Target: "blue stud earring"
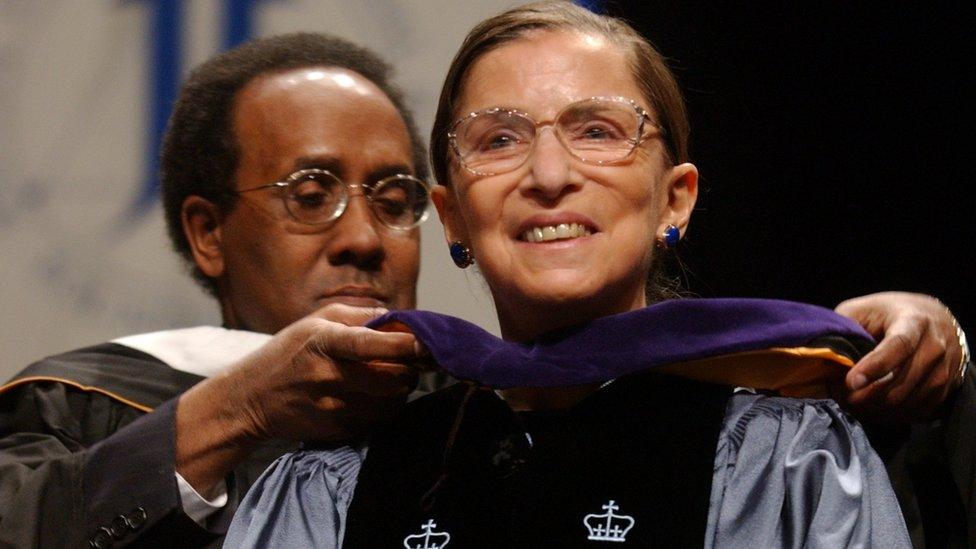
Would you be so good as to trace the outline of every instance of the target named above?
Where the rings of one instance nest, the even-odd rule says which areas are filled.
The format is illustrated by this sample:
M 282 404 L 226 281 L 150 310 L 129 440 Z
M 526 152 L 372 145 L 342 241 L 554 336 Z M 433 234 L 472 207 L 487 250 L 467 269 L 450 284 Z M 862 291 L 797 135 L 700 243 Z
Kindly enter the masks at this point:
M 669 224 L 665 229 L 663 233 L 662 240 L 665 248 L 672 249 L 677 245 L 680 239 L 680 230 L 672 224 Z
M 456 266 L 462 269 L 466 268 L 474 263 L 473 257 L 469 248 L 459 241 L 455 241 L 450 244 L 450 255 Z

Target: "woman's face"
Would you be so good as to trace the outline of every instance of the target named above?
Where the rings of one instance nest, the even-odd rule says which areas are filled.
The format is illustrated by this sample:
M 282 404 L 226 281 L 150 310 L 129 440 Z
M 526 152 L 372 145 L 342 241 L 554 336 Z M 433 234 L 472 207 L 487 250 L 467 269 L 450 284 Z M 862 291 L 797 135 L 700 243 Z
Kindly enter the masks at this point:
M 518 109 L 542 125 L 526 163 L 511 171 L 494 175 L 477 175 L 462 167 L 455 156 L 452 160 L 450 187 L 438 187 L 435 198 L 449 241 L 460 240 L 470 248 L 493 293 L 504 336 L 516 339 L 531 337 L 560 326 L 645 306 L 644 290 L 657 236 L 671 223 L 684 230 L 696 195 L 697 171 L 689 163 L 672 168 L 665 159 L 663 144 L 653 124 L 646 127 L 646 139 L 628 159 L 611 165 L 592 165 L 575 158 L 559 141 L 549 123 L 568 104 L 592 97 L 630 97 L 655 118 L 631 73 L 623 50 L 601 38 L 570 31 L 540 31 L 506 44 L 478 58 L 467 73 L 457 113 L 470 113 L 494 107 Z M 525 235 L 542 230 L 543 242 Z M 560 223 L 569 225 L 569 234 L 559 228 Z M 557 238 L 548 239 L 554 229 Z

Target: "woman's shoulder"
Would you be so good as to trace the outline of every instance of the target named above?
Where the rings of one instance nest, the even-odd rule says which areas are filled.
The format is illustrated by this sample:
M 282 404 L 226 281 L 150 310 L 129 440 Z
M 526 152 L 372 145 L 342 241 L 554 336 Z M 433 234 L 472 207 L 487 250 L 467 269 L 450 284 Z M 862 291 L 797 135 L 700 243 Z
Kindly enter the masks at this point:
M 738 390 L 729 401 L 721 437 L 726 440 L 730 450 L 736 452 L 777 448 L 784 451 L 790 449 L 797 451 L 819 447 L 829 452 L 840 452 L 839 458 L 846 458 L 851 445 L 869 448 L 866 436 L 859 424 L 834 401 L 829 399 L 805 399 L 774 396 L 753 392 Z
M 729 401 L 724 424 L 718 442 L 713 479 L 710 524 L 710 545 L 733 546 L 755 540 L 765 540 L 782 547 L 855 545 L 897 547 L 908 547 L 907 534 L 897 502 L 880 459 L 871 447 L 861 426 L 832 400 L 788 398 L 738 391 Z

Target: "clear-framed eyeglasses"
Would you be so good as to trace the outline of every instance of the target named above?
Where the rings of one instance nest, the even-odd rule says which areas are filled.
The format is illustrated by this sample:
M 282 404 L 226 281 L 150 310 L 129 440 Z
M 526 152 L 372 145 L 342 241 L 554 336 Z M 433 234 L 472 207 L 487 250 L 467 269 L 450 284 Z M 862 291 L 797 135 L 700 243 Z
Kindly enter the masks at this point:
M 288 176 L 285 180 L 231 192 L 236 195 L 261 189 L 278 188 L 285 207 L 289 215 L 298 222 L 310 225 L 326 225 L 338 219 L 346 209 L 353 189 L 359 188 L 369 203 L 371 211 L 382 224 L 390 229 L 406 231 L 418 226 L 427 219 L 430 189 L 426 182 L 410 175 L 398 174 L 383 178 L 371 184 L 347 184 L 327 170 L 315 168 L 298 170 Z
M 587 164 L 612 164 L 627 159 L 647 137 L 645 130 L 651 126 L 663 135 L 663 130 L 636 101 L 623 97 L 592 97 L 566 105 L 550 123 L 538 123 L 527 114 L 518 110 L 496 107 L 470 113 L 456 121 L 450 128 L 448 136 L 452 149 L 465 169 L 477 175 L 486 176 L 508 172 L 521 167 L 531 154 L 535 142 L 542 128 L 551 126 L 560 143 L 576 158 Z

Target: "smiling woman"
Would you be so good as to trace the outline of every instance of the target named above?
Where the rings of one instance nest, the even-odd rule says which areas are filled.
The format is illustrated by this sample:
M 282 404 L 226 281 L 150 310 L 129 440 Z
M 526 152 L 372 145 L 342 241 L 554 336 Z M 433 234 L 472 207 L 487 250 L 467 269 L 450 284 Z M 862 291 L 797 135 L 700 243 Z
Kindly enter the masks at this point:
M 344 547 L 580 547 L 599 542 L 698 547 L 909 546 L 906 529 L 882 464 L 859 425 L 829 400 L 802 400 L 732 388 L 743 385 L 794 395 L 823 389 L 824 377 L 838 376 L 872 344 L 864 331 L 829 311 L 795 303 L 755 300 L 674 300 L 662 302 L 653 278 L 660 255 L 686 232 L 697 196 L 699 171 L 687 159 L 687 118 L 678 88 L 662 57 L 627 24 L 563 2 L 544 2 L 513 9 L 478 25 L 468 36 L 447 75 L 432 134 L 432 157 L 439 184 L 431 193 L 453 248 L 478 265 L 494 297 L 503 341 L 450 317 L 417 312 L 396 312 L 373 326 L 411 330 L 429 349 L 435 363 L 465 382 L 413 403 L 402 416 L 370 437 L 367 459 L 364 448 L 301 452 L 284 457 L 257 483 L 238 512 L 228 540 L 233 546 L 260 546 L 271 541 L 292 546 Z M 301 510 L 279 502 L 304 502 Z M 302 520 L 321 522 L 311 529 Z

